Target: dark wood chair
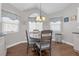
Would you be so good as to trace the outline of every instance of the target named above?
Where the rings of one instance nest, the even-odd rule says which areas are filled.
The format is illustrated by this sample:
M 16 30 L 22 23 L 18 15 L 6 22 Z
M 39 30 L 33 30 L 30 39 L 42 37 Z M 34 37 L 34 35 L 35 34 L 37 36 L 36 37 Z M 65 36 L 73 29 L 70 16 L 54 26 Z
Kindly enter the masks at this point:
M 42 55 L 42 51 L 47 50 L 49 51 L 49 55 L 51 56 L 51 48 L 52 36 L 52 30 L 44 30 L 42 31 L 41 32 L 41 37 L 40 42 L 36 42 L 36 50 L 40 55 L 41 56 Z
M 38 42 L 40 41 L 36 38 L 30 38 L 26 29 L 26 33 L 27 45 L 27 54 L 28 56 L 29 48 L 34 48 L 34 46 L 36 42 Z

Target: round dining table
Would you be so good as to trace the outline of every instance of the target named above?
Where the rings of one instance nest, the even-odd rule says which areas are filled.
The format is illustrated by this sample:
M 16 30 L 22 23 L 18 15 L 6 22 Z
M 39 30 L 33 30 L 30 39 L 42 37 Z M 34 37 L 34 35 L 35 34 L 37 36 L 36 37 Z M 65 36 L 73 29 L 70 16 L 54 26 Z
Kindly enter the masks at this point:
M 32 33 L 31 31 L 29 37 L 31 42 L 36 42 L 40 41 L 41 37 L 41 32 L 39 31 L 40 32 L 33 31 Z

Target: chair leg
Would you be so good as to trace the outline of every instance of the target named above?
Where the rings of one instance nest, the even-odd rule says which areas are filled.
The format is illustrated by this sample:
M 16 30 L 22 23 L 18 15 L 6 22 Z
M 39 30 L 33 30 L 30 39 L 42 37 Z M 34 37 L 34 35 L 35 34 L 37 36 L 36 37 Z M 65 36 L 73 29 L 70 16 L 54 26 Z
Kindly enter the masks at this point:
M 35 51 L 36 49 L 36 47 L 34 43 L 33 47 Z
M 49 49 L 50 51 L 50 57 L 51 55 L 51 48 Z
M 27 55 L 28 57 L 29 48 L 28 43 L 27 46 Z
M 50 51 L 50 57 L 51 55 L 51 49 Z
M 40 50 L 40 57 L 41 55 L 41 48 Z

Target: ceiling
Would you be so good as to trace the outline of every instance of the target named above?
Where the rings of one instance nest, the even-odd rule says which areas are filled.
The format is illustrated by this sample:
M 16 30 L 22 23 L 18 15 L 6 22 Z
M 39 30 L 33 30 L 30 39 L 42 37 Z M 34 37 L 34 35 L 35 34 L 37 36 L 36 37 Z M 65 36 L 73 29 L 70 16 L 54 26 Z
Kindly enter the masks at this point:
M 69 6 L 70 5 L 72 4 L 70 3 L 42 3 L 41 6 L 41 10 L 48 14 L 53 13 L 54 13 L 63 9 Z M 38 3 L 11 3 L 11 5 L 12 5 L 21 11 L 27 10 L 32 8 L 36 8 L 40 9 L 40 4 Z

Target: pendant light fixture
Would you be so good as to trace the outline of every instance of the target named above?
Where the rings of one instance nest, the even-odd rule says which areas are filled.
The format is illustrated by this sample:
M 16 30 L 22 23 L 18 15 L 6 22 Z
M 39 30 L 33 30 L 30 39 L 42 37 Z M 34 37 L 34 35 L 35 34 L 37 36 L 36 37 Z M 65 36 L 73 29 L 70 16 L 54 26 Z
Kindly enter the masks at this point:
M 36 17 L 36 21 L 41 21 L 39 22 L 45 21 L 46 18 L 43 16 L 42 15 L 42 9 L 41 11 L 42 4 L 40 2 L 40 16 L 38 16 Z

